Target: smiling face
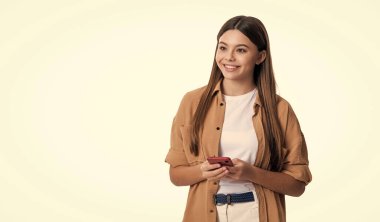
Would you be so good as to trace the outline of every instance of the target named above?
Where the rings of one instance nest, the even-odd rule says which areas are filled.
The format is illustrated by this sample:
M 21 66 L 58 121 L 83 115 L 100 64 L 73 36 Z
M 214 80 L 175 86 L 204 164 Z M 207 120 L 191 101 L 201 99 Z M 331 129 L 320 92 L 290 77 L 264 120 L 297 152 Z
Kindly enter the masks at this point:
M 233 29 L 225 32 L 219 39 L 218 46 L 215 58 L 217 64 L 223 75 L 225 79 L 239 81 L 249 81 L 253 82 L 253 73 L 255 65 L 260 63 L 264 61 L 266 55 L 265 50 L 259 52 L 255 44 L 251 42 L 249 38 L 247 37 L 237 29 Z

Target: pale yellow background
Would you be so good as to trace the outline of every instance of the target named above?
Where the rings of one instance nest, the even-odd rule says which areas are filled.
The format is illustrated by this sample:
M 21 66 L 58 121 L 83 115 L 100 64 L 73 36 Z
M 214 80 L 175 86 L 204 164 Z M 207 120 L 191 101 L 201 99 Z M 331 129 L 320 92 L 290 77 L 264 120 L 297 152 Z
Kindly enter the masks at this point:
M 168 150 L 171 121 L 185 92 L 206 84 L 210 72 L 218 29 L 228 18 L 241 14 L 256 16 L 264 22 L 269 32 L 279 93 L 291 103 L 299 119 L 307 141 L 313 180 L 302 197 L 297 198 L 287 197 L 288 221 L 296 222 L 345 221 L 375 221 L 378 216 L 380 177 L 378 78 L 380 69 L 378 53 L 380 49 L 379 14 L 380 5 L 375 1 L 209 1 L 103 1 L 99 0 L 31 1 L 2 1 L 0 5 L 0 221 L 8 222 L 55 222 L 80 221 L 103 222 L 140 221 L 180 221 L 185 207 L 187 187 L 176 187 L 170 183 L 164 158 Z

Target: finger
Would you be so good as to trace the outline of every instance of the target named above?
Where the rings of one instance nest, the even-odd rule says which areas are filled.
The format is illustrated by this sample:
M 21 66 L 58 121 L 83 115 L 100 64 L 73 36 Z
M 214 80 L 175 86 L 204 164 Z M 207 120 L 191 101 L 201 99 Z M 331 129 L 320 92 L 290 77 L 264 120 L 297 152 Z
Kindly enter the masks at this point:
M 212 170 L 220 168 L 222 166 L 219 164 L 209 164 L 208 162 L 202 166 L 202 170 L 205 171 L 212 171 Z
M 215 169 L 209 171 L 210 178 L 211 177 L 213 177 L 221 173 L 226 170 L 228 170 L 224 167 L 219 168 Z
M 208 180 L 215 181 L 215 180 L 219 180 L 224 177 L 228 175 L 229 173 L 229 172 L 227 169 L 221 172 L 222 173 L 217 174 L 214 176 L 209 178 Z
M 209 164 L 208 166 L 208 170 L 212 170 L 216 169 L 221 168 L 221 165 L 219 164 Z
M 228 171 L 231 173 L 235 173 L 237 170 L 237 168 L 235 167 L 228 167 Z
M 236 158 L 235 158 L 231 160 L 234 165 L 239 163 L 240 161 L 240 159 Z
M 235 176 L 232 174 L 228 174 L 224 176 L 226 177 L 224 178 L 232 179 L 233 180 L 237 180 L 236 176 Z
M 228 171 L 226 167 L 222 167 L 211 171 L 209 171 L 209 177 L 214 177 L 226 171 L 228 172 Z

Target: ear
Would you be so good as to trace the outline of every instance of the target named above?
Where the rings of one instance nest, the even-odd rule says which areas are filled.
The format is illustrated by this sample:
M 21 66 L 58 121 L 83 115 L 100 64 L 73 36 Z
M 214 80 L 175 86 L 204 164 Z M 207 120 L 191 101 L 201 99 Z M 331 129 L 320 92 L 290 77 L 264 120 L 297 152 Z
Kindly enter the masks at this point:
M 257 65 L 261 64 L 265 59 L 266 57 L 266 50 L 263 50 L 259 52 L 259 55 L 257 60 L 256 61 L 256 65 Z

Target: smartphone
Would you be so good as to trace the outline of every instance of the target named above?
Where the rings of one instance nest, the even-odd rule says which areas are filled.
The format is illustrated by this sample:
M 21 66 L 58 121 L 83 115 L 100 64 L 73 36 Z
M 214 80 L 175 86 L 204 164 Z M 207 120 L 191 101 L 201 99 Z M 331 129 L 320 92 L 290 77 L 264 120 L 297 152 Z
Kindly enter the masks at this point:
M 208 157 L 207 159 L 210 164 L 218 164 L 218 163 L 222 166 L 231 166 L 232 168 L 233 164 L 230 158 L 228 157 Z

